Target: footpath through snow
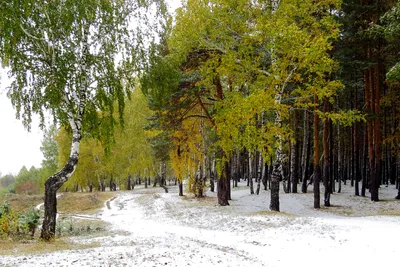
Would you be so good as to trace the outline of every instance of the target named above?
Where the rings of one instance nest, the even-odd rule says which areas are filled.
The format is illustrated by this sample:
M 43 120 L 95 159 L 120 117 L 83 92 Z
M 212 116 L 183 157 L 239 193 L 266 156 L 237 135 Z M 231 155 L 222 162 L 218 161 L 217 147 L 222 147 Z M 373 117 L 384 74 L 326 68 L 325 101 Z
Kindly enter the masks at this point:
M 332 202 L 335 206 L 329 209 L 333 214 L 325 209 L 318 211 L 312 209 L 312 194 L 281 194 L 281 214 L 268 212 L 269 192 L 263 192 L 258 196 L 250 195 L 247 187 L 243 185 L 233 190 L 231 205 L 227 207 L 220 207 L 216 205 L 215 193 L 207 192 L 207 197 L 202 199 L 177 196 L 176 188 L 172 188 L 167 195 L 162 188 L 136 189 L 131 192 L 122 192 L 105 206 L 100 217 L 111 225 L 112 234 L 108 236 L 85 238 L 75 238 L 74 243 L 100 243 L 99 247 L 82 250 L 59 251 L 46 255 L 0 256 L 0 266 L 287 266 L 300 264 L 310 266 L 349 266 L 353 264 L 363 266 L 394 266 L 398 258 L 397 242 L 400 236 L 400 216 L 364 216 L 379 214 L 387 210 L 400 210 L 400 203 L 396 201 L 384 201 L 380 203 L 370 203 L 367 198 L 352 197 L 349 187 L 344 187 L 343 193 L 332 195 Z M 393 199 L 395 194 L 387 188 L 382 188 L 381 198 Z

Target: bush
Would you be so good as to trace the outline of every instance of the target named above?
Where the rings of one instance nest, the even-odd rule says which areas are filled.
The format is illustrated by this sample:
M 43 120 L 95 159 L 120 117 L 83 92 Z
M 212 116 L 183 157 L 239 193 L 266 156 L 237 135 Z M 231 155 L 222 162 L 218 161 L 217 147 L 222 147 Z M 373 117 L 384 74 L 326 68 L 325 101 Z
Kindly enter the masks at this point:
M 17 185 L 16 184 L 15 190 L 17 194 L 27 194 L 29 195 L 38 194 L 40 190 L 39 189 L 38 187 L 33 181 L 29 180 Z
M 4 239 L 9 238 L 13 239 L 16 238 L 25 238 L 28 233 L 32 238 L 38 225 L 40 216 L 38 211 L 34 209 L 22 214 L 15 213 L 10 207 L 9 202 L 5 201 L 0 207 L 0 238 Z
M 26 213 L 21 215 L 20 218 L 20 226 L 24 229 L 29 233 L 30 233 L 31 237 L 33 237 L 35 233 L 35 231 L 39 223 L 40 216 L 39 211 L 35 209 L 32 209 Z
M 6 238 L 11 236 L 19 232 L 18 215 L 13 212 L 10 207 L 8 201 L 6 201 L 1 205 L 0 206 L 0 238 Z

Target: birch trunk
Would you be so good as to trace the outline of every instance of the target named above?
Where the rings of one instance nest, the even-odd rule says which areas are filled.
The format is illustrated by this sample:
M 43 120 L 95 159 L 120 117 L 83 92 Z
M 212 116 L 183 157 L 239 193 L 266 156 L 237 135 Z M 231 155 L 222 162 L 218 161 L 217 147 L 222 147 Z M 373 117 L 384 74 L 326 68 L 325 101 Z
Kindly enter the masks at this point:
M 71 152 L 67 162 L 63 168 L 58 172 L 54 175 L 48 178 L 45 183 L 44 210 L 44 217 L 42 225 L 41 235 L 41 239 L 48 241 L 52 240 L 55 236 L 56 224 L 57 206 L 57 202 L 56 195 L 59 188 L 71 177 L 75 170 L 78 162 L 79 148 L 80 147 L 81 133 L 80 126 L 78 127 L 76 123 L 71 121 L 73 129 L 73 136 L 71 146 Z
M 258 159 L 259 161 L 257 175 L 257 185 L 256 194 L 259 195 L 261 187 L 261 181 L 262 181 L 265 170 L 265 165 L 263 161 L 263 158 L 260 152 L 257 153 L 259 153 L 259 157 Z
M 83 38 L 82 61 L 81 70 L 83 77 L 79 95 L 79 105 L 78 103 L 76 114 L 73 113 L 71 100 L 69 95 L 66 92 L 63 98 L 64 102 L 62 103 L 67 111 L 68 120 L 72 131 L 71 151 L 67 162 L 61 170 L 54 175 L 48 178 L 45 183 L 44 210 L 44 216 L 41 233 L 41 239 L 47 241 L 54 239 L 56 226 L 57 204 L 57 200 L 56 195 L 59 188 L 71 177 L 75 170 L 78 162 L 81 137 L 82 121 L 84 114 L 87 101 L 87 91 L 89 84 L 89 79 L 87 75 L 85 75 L 89 70 L 88 66 L 89 56 L 89 45 L 88 41 L 89 31 L 89 24 L 83 24 Z
M 253 177 L 253 170 L 252 166 L 253 162 L 252 161 L 251 154 L 249 151 L 249 156 L 248 160 L 249 164 L 249 182 L 250 194 L 254 194 Z

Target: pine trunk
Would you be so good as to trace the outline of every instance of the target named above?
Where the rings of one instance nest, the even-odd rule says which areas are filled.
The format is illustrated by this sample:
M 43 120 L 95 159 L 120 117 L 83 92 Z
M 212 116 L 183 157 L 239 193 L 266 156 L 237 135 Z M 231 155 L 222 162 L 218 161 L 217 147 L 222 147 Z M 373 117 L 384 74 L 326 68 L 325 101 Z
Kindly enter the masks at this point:
M 400 200 L 400 157 L 398 158 L 397 159 L 397 183 L 398 193 L 396 197 L 394 198 Z
M 296 109 L 294 112 L 294 144 L 293 142 L 291 152 L 292 152 L 291 163 L 291 169 L 292 193 L 297 193 L 297 189 L 299 173 L 299 159 L 298 161 L 300 145 L 299 140 L 298 131 L 297 131 L 299 122 L 298 113 Z
M 337 177 L 338 185 L 338 193 L 341 193 L 341 189 L 342 171 L 343 167 L 342 166 L 343 163 L 342 158 L 343 152 L 342 145 L 342 141 L 340 129 L 340 125 L 337 126 L 338 144 L 338 153 L 337 157 L 338 167 L 338 173 Z
M 369 118 L 368 123 L 368 149 L 369 153 L 370 175 L 370 181 L 371 201 L 378 201 L 378 184 L 376 172 L 376 151 L 374 145 L 374 120 Z M 369 71 L 369 79 L 367 83 L 368 99 L 369 99 L 368 104 L 370 112 L 374 113 L 375 109 L 375 93 L 374 86 L 375 82 L 374 77 L 374 69 L 372 66 Z
M 323 142 L 324 160 L 323 169 L 324 167 L 323 173 L 324 195 L 324 206 L 329 208 L 330 204 L 330 193 L 329 180 L 330 182 L 329 171 L 330 168 L 329 163 L 330 163 L 329 158 L 329 139 L 328 141 L 329 135 L 329 119 L 325 119 L 324 121 Z M 327 113 L 328 111 L 328 98 L 324 98 L 324 112 Z
M 314 112 L 314 158 L 313 162 L 314 166 L 314 182 L 313 186 L 314 196 L 314 208 L 319 210 L 320 206 L 320 174 L 321 172 L 319 164 L 320 151 L 319 150 L 319 116 L 317 112 Z M 314 104 L 317 105 L 318 103 L 318 97 L 316 94 L 314 97 Z
M 311 138 L 310 131 L 311 131 L 310 116 L 309 112 L 306 109 L 304 116 L 304 126 L 303 147 L 303 157 L 302 155 L 303 160 L 302 181 L 302 193 L 307 193 L 307 182 L 308 178 L 310 154 L 311 143 L 310 136 Z

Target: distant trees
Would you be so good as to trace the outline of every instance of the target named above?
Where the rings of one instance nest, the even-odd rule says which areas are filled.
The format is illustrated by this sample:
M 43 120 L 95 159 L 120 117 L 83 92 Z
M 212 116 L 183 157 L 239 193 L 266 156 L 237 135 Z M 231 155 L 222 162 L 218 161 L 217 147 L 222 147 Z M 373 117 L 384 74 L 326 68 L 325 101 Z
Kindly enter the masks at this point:
M 147 100 L 142 93 L 140 89 L 134 89 L 129 99 L 125 100 L 125 112 L 123 116 L 124 126 L 116 126 L 113 131 L 113 142 L 112 146 L 108 148 L 101 142 L 95 138 L 88 136 L 82 139 L 82 148 L 80 152 L 80 163 L 71 179 L 65 183 L 64 188 L 68 188 L 74 190 L 78 188 L 90 192 L 94 189 L 98 189 L 102 191 L 114 182 L 119 189 L 130 189 L 134 186 L 134 182 L 140 178 L 144 180 L 157 173 L 156 166 L 157 164 L 152 152 L 149 138 L 155 134 L 144 128 L 151 113 L 147 106 Z M 59 158 L 62 163 L 67 159 L 70 150 L 69 145 L 69 135 L 64 129 L 60 129 L 56 138 L 59 149 Z M 116 112 L 115 117 L 119 116 Z
M 53 239 L 55 233 L 56 215 L 56 192 L 71 176 L 78 163 L 80 143 L 83 136 L 89 133 L 104 140 L 109 144 L 115 120 L 113 116 L 116 102 L 118 111 L 122 114 L 124 106 L 125 93 L 130 90 L 133 66 L 143 49 L 140 49 L 150 25 L 149 21 L 141 15 L 150 5 L 152 1 L 36 1 L 3 1 L 0 7 L 2 14 L 0 21 L 0 58 L 3 64 L 7 65 L 15 78 L 8 92 L 14 106 L 26 125 L 30 123 L 32 113 L 37 113 L 44 121 L 44 110 L 48 110 L 58 122 L 72 133 L 70 156 L 62 169 L 53 175 L 46 181 L 45 198 L 45 214 L 42 227 L 41 238 L 45 240 Z M 133 19 L 138 23 L 135 31 L 129 29 L 129 19 Z M 160 6 L 163 11 L 163 1 L 155 1 Z M 122 58 L 119 62 L 115 60 L 119 54 Z
M 38 194 L 40 191 L 40 181 L 42 176 L 41 169 L 38 169 L 33 166 L 28 170 L 24 165 L 16 176 L 10 174 L 0 177 L 0 184 L 3 189 L 1 193 L 5 194 L 6 193 L 29 194 Z
M 40 170 L 32 166 L 28 171 L 26 166 L 22 167 L 18 174 L 15 178 L 15 189 L 16 193 L 21 194 L 38 194 L 40 191 L 39 187 L 40 175 Z
M 15 182 L 15 178 L 12 174 L 8 174 L 3 176 L 0 175 L 0 185 L 3 187 L 7 187 L 11 185 Z
M 284 181 L 284 192 L 297 191 L 297 183 L 301 182 L 303 193 L 312 182 L 314 189 L 314 208 L 320 208 L 320 180 L 324 185 L 323 202 L 326 207 L 331 205 L 330 195 L 336 191 L 336 183 L 351 181 L 356 195 L 360 194 L 359 182 L 361 182 L 361 195 L 370 190 L 372 200 L 378 201 L 378 185 L 399 180 L 395 165 L 398 161 L 398 116 L 396 111 L 398 94 L 397 69 L 398 60 L 393 57 L 399 47 L 393 44 L 398 38 L 398 22 L 394 19 L 398 11 L 398 1 L 342 1 L 324 1 L 317 4 L 313 1 L 268 1 L 261 3 L 250 1 L 189 1 L 178 11 L 175 26 L 167 30 L 161 45 L 151 53 L 150 66 L 145 73 L 146 90 L 161 130 L 170 138 L 173 164 L 177 177 L 190 176 L 186 169 L 193 164 L 184 158 L 196 158 L 196 151 L 187 145 L 195 142 L 205 151 L 214 151 L 206 156 L 212 163 L 215 159 L 219 177 L 219 203 L 227 206 L 229 198 L 229 181 L 231 177 L 249 179 L 251 187 L 253 177 L 271 185 L 271 209 L 279 211 L 279 182 Z M 204 122 L 206 133 L 202 138 L 207 139 L 212 136 L 212 143 L 204 142 L 194 133 Z M 386 71 L 390 83 L 384 83 Z M 191 124 L 190 132 L 185 128 Z

